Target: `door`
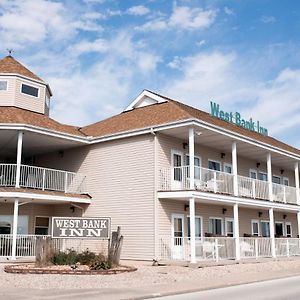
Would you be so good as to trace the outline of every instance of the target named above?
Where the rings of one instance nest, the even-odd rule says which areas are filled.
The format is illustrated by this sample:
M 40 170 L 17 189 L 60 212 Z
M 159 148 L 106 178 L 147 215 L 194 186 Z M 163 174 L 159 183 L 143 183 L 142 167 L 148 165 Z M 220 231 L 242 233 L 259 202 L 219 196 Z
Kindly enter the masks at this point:
M 171 174 L 172 178 L 171 186 L 172 184 L 172 189 L 179 190 L 183 188 L 184 173 L 183 166 L 183 153 L 178 151 L 172 150 L 172 170 Z
M 172 217 L 172 257 L 173 259 L 177 259 L 179 260 L 184 259 L 184 215 L 177 214 L 173 214 Z

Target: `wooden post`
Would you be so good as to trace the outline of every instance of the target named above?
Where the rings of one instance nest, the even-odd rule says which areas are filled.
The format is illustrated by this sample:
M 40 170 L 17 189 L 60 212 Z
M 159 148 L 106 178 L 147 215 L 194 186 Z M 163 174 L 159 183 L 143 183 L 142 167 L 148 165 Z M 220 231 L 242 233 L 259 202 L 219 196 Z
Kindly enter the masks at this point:
M 36 264 L 40 266 L 47 266 L 50 262 L 50 258 L 53 253 L 53 250 L 50 237 L 37 237 L 36 242 Z
M 118 225 L 117 231 L 113 232 L 112 231 L 112 236 L 110 242 L 109 240 L 108 255 L 108 261 L 113 265 L 119 265 L 120 261 L 121 249 L 122 249 L 123 237 L 121 234 L 121 229 Z

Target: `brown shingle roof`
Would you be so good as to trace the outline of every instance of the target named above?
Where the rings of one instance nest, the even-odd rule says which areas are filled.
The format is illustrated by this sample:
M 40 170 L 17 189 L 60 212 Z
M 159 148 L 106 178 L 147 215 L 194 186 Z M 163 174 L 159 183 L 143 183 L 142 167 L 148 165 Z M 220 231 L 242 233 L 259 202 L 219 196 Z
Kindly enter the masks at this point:
M 28 69 L 17 61 L 11 56 L 7 56 L 0 60 L 0 73 L 14 73 L 22 75 L 33 79 L 38 80 L 43 82 L 43 80 L 33 73 Z
M 150 92 L 167 100 L 167 102 L 143 107 L 124 112 L 120 114 L 88 126 L 81 129 L 86 135 L 95 136 L 103 136 L 137 129 L 150 127 L 169 123 L 179 121 L 191 119 L 197 119 L 217 126 L 226 129 L 244 136 L 293 153 L 299 155 L 300 155 L 300 150 L 277 140 L 274 138 L 269 136 L 265 136 L 216 118 L 207 113 L 192 107 L 158 94 Z
M 79 127 L 67 125 L 62 124 L 52 119 L 45 115 L 38 113 L 18 108 L 14 107 L 0 107 L 0 123 L 6 123 L 23 124 L 35 126 L 40 127 L 47 129 L 75 135 L 80 136 L 84 136 L 84 134 L 80 132 Z

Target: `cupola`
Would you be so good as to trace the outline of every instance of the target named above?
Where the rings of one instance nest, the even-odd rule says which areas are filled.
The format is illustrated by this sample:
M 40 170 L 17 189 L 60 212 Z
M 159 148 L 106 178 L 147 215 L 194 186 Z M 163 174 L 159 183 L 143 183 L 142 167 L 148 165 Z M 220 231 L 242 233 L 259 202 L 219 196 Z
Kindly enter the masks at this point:
M 40 78 L 16 60 L 10 55 L 9 55 L 0 60 L 0 106 L 9 106 L 16 107 L 28 110 L 47 115 L 49 115 L 50 101 L 52 94 L 50 87 Z

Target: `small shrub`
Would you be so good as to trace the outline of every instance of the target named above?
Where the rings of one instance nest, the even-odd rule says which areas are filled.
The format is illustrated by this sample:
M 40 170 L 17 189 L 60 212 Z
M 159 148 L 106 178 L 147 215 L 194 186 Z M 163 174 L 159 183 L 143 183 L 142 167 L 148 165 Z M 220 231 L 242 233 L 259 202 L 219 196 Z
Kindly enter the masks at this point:
M 77 263 L 78 255 L 76 251 L 70 249 L 65 252 L 62 252 L 60 251 L 54 254 L 51 259 L 51 262 L 56 265 L 74 265 Z
M 78 262 L 82 265 L 90 265 L 91 262 L 95 259 L 96 255 L 95 253 L 88 250 L 87 250 L 83 252 L 78 254 L 77 259 Z
M 91 270 L 102 270 L 100 269 L 106 270 L 111 268 L 112 267 L 111 263 L 104 255 L 100 254 L 98 255 L 96 255 L 94 259 L 90 262 L 89 266 Z

